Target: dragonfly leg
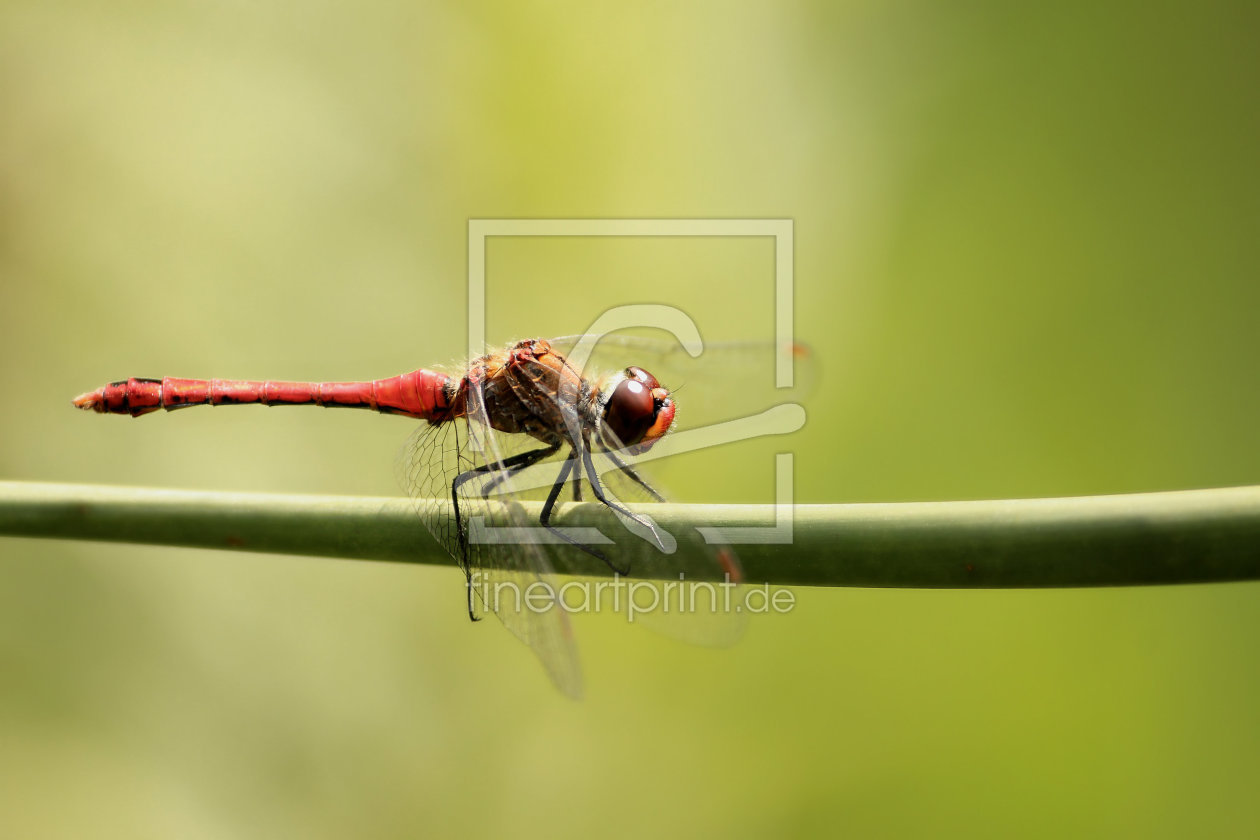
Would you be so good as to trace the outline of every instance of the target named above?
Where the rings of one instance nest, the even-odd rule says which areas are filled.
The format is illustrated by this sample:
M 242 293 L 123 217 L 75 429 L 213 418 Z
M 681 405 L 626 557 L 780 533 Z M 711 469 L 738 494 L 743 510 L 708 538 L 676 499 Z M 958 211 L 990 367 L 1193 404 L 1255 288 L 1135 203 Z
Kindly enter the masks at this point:
M 467 580 L 467 596 L 469 596 L 469 621 L 481 621 L 481 616 L 476 615 L 476 597 L 473 591 L 473 566 L 469 559 L 469 545 L 464 537 L 464 522 L 460 518 L 460 493 L 459 480 L 465 476 L 459 475 L 451 483 L 451 504 L 455 509 L 455 534 L 460 538 L 460 564 L 464 571 L 464 576 Z
M 456 517 L 459 521 L 458 502 L 458 490 L 463 484 L 479 475 L 491 472 L 500 472 L 489 483 L 490 490 L 517 472 L 532 465 L 546 456 L 555 453 L 559 448 L 559 444 L 552 446 L 517 454 L 494 464 L 486 464 L 466 471 L 458 475 L 452 482 L 452 493 L 456 508 Z M 483 492 L 483 498 L 489 493 Z
M 627 574 L 628 570 L 620 568 L 611 562 L 604 553 L 579 541 L 550 524 L 550 518 L 555 504 L 571 472 L 580 475 L 575 463 L 577 456 L 576 450 L 565 461 L 553 484 L 543 508 L 540 518 L 540 524 L 550 532 L 566 542 L 599 559 L 605 563 L 615 572 L 622 575 Z
M 481 620 L 481 616 L 477 615 L 474 588 L 470 575 L 467 580 L 467 609 L 470 621 L 476 622 Z
M 494 469 L 501 467 L 498 474 L 491 479 L 481 490 L 481 495 L 484 500 L 489 497 L 495 488 L 521 471 L 528 468 L 544 458 L 554 454 L 559 448 L 559 443 L 552 446 L 544 447 L 514 456 L 497 465 Z M 492 467 L 486 466 L 477 469 L 483 472 L 491 471 Z
M 629 518 L 648 530 L 656 537 L 658 543 L 661 541 L 653 523 L 621 506 L 610 501 L 605 495 L 588 449 L 582 453 L 582 458 L 593 493 L 600 502 L 614 511 Z
M 509 476 L 515 471 L 531 465 L 547 455 L 553 453 L 559 448 L 558 444 L 552 447 L 546 447 L 515 455 L 495 464 L 489 464 L 471 469 L 459 475 L 452 481 L 451 496 L 455 520 L 456 531 L 460 546 L 461 564 L 468 579 L 468 608 L 470 620 L 479 621 L 480 617 L 476 615 L 470 560 L 463 522 L 459 507 L 459 488 L 465 483 L 478 475 L 496 470 L 500 470 Z M 491 488 L 503 480 L 505 476 L 497 476 L 492 480 Z
M 602 449 L 603 452 L 623 474 L 639 485 L 647 492 L 658 502 L 666 502 L 665 498 L 646 481 L 639 474 L 632 466 L 624 461 L 613 451 L 609 449 Z

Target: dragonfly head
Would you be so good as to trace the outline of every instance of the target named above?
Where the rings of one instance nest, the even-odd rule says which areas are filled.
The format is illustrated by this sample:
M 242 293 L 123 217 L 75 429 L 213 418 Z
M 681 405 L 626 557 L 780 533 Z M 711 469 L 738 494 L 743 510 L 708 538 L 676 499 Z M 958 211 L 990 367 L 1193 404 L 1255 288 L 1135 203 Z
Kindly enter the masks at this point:
M 612 448 L 624 448 L 631 454 L 636 455 L 644 453 L 672 427 L 676 406 L 669 393 L 653 375 L 641 368 L 632 366 L 611 378 L 603 389 L 602 412 L 604 428 L 608 434 L 604 441 Z

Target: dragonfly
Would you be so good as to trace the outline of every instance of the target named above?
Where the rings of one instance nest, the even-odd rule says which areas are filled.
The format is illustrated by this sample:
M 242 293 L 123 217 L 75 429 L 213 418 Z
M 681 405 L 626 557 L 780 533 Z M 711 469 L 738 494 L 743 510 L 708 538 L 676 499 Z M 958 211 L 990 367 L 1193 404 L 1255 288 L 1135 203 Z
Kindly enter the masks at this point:
M 638 503 L 633 511 L 622 499 L 661 503 L 665 497 L 637 470 L 633 459 L 648 452 L 674 428 L 678 406 L 673 393 L 646 369 L 633 364 L 591 377 L 568 357 L 579 337 L 522 340 L 471 360 L 454 374 L 425 368 L 385 379 L 348 382 L 251 381 L 214 379 L 136 378 L 115 381 L 74 398 L 73 405 L 86 411 L 136 416 L 200 405 L 303 405 L 367 409 L 424 421 L 407 440 L 399 459 L 399 475 L 428 531 L 455 560 L 465 576 L 468 615 L 475 622 L 491 611 L 538 656 L 557 688 L 575 699 L 583 692 L 580 665 L 568 611 L 552 582 L 574 552 L 605 565 L 614 576 L 664 577 L 675 542 Z M 568 487 L 574 501 L 583 501 L 584 488 L 634 536 L 613 543 L 596 545 L 553 523 L 557 503 Z M 694 576 L 735 585 L 743 579 L 738 559 L 730 547 L 705 544 L 689 563 Z M 714 644 L 729 644 L 741 634 L 745 617 L 728 608 L 719 618 Z M 552 471 L 537 484 L 545 499 L 528 513 L 522 479 L 548 467 Z M 527 539 L 487 539 L 479 526 L 494 518 L 508 525 L 504 533 L 529 535 Z M 620 346 L 666 358 L 672 354 L 660 345 L 627 339 Z M 522 606 L 519 594 L 534 587 L 530 608 Z

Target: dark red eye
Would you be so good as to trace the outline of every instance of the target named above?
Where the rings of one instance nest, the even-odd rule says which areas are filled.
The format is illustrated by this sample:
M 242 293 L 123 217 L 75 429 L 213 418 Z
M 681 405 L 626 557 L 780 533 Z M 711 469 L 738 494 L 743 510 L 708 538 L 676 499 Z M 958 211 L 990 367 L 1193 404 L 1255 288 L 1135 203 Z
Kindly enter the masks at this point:
M 652 390 L 653 386 L 636 377 L 631 377 L 631 371 L 640 371 L 655 384 L 655 379 L 640 369 L 632 368 L 627 370 L 627 377 L 618 384 L 605 406 L 604 422 L 622 446 L 628 446 L 639 443 L 654 424 L 657 412 Z

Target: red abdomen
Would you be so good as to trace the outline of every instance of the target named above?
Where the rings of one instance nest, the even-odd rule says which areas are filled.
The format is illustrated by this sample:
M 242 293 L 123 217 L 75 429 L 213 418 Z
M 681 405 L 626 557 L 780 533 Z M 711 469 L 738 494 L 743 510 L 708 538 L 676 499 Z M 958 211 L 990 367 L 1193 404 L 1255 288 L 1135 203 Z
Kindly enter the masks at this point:
M 203 380 L 172 378 L 154 379 L 135 378 L 114 382 L 75 398 L 74 404 L 83 410 L 139 416 L 161 409 L 171 410 L 192 405 L 229 405 L 255 403 L 265 405 L 295 405 L 312 404 L 327 407 L 361 408 L 440 422 L 449 418 L 454 386 L 449 375 L 422 369 L 406 374 L 381 380 L 358 382 L 310 382 Z

